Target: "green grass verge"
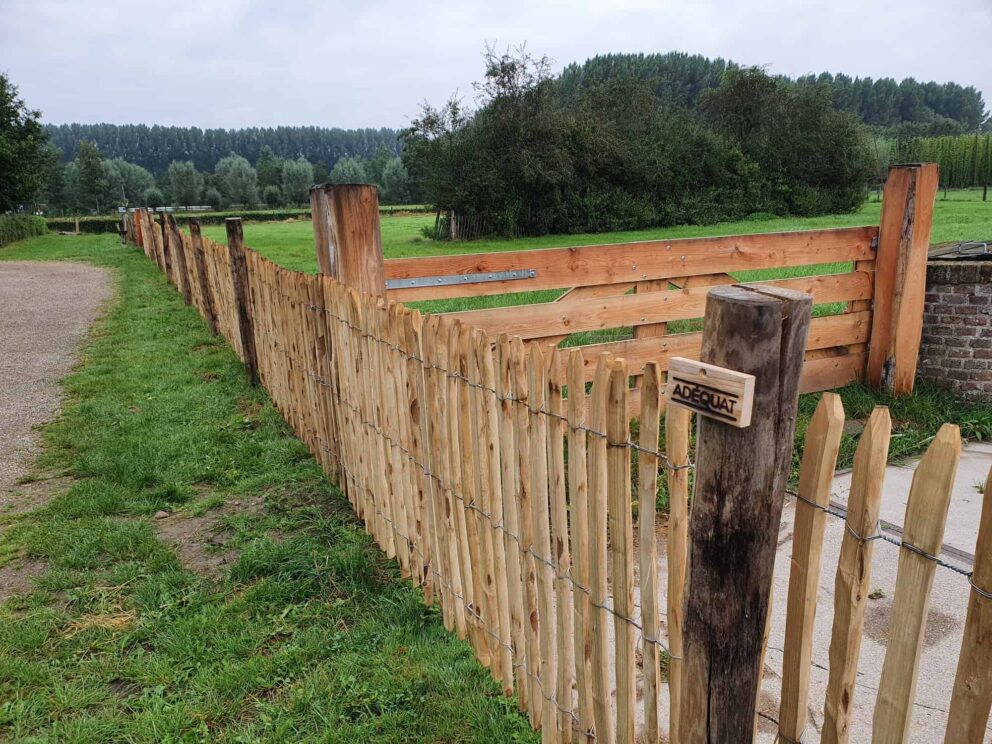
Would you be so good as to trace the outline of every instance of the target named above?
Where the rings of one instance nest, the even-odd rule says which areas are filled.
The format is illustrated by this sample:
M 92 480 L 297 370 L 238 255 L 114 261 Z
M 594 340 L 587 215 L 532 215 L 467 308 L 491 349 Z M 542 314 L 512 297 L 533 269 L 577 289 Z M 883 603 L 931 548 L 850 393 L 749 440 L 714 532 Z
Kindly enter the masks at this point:
M 0 604 L 0 739 L 31 741 L 114 742 L 246 741 L 403 742 L 537 741 L 537 737 L 476 661 L 468 645 L 445 632 L 439 618 L 372 543 L 348 506 L 261 392 L 245 386 L 240 363 L 221 339 L 212 338 L 199 318 L 138 250 L 122 248 L 112 236 L 44 237 L 16 243 L 0 255 L 3 259 L 75 259 L 113 268 L 117 279 L 117 299 L 86 345 L 83 363 L 66 381 L 67 398 L 61 420 L 46 429 L 45 471 L 67 474 L 44 507 L 16 518 L 8 515 L 0 544 L 0 567 L 17 560 L 41 566 L 31 588 Z M 201 557 L 181 560 L 174 545 L 158 531 L 184 525 L 205 531 Z M 165 521 L 151 518 L 159 508 L 172 513 Z

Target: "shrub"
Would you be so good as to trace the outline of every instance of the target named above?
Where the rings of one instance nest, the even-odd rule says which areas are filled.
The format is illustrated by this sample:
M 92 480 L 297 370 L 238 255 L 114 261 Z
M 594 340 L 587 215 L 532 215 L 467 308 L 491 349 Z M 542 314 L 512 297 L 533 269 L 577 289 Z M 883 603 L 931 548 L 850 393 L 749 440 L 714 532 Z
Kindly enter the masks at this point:
M 165 202 L 165 199 L 162 191 L 155 187 L 152 187 L 145 190 L 142 195 L 143 205 L 149 208 L 158 208 L 164 206 Z
M 44 218 L 28 215 L 10 214 L 8 215 L 0 215 L 0 248 L 19 240 L 30 237 L 43 235 L 48 229 Z
M 270 207 L 277 207 L 282 203 L 283 197 L 281 190 L 278 186 L 271 185 L 264 187 L 263 194 L 263 200 L 266 205 Z

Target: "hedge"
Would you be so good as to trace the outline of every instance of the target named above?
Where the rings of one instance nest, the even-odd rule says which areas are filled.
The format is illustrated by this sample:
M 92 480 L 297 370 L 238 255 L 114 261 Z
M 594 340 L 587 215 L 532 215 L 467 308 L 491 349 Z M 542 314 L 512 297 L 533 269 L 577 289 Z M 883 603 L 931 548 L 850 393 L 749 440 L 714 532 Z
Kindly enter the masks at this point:
M 202 224 L 218 224 L 230 217 L 241 217 L 247 221 L 281 221 L 292 218 L 309 220 L 311 216 L 309 208 L 203 212 L 172 212 L 178 224 L 185 225 L 192 219 L 197 219 Z M 120 215 L 98 215 L 78 217 L 80 233 L 117 233 Z M 400 212 L 410 212 L 425 213 L 433 211 L 433 207 L 424 205 L 388 205 L 380 207 L 380 214 L 390 214 Z M 75 232 L 77 217 L 53 217 L 46 220 L 50 230 Z
M 26 238 L 45 234 L 47 230 L 46 222 L 43 217 L 28 215 L 11 214 L 7 215 L 0 215 L 0 248 L 19 240 Z

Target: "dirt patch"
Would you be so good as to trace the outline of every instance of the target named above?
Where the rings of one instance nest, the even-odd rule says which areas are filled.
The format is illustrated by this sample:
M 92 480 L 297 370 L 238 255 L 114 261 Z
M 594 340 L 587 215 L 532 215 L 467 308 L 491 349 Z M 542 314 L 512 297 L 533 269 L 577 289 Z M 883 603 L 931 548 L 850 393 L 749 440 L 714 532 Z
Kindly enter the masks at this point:
M 47 568 L 47 563 L 41 560 L 24 558 L 18 558 L 0 568 L 0 604 L 15 595 L 30 592 L 34 587 L 33 579 L 44 574 Z
M 0 494 L 0 537 L 18 515 L 24 514 L 45 506 L 54 498 L 68 491 L 72 484 L 73 478 L 59 475 L 45 475 L 26 482 L 15 485 L 7 491 Z
M 233 564 L 238 558 L 238 551 L 226 548 L 227 543 L 233 535 L 232 531 L 223 524 L 224 518 L 232 513 L 260 512 L 263 507 L 263 500 L 259 497 L 230 501 L 199 516 L 188 516 L 181 513 L 174 513 L 163 519 L 153 520 L 152 525 L 157 537 L 170 545 L 176 552 L 183 566 L 188 570 L 212 579 L 219 578 L 229 565 Z

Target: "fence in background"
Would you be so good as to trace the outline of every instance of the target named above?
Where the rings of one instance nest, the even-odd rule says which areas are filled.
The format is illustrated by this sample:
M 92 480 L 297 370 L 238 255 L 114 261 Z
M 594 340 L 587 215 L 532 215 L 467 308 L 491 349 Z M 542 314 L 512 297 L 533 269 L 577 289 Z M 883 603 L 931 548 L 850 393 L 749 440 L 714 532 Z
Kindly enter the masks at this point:
M 649 360 L 633 364 L 605 351 L 591 365 L 588 349 L 562 349 L 471 324 L 463 315 L 427 315 L 385 299 L 383 262 L 368 258 L 379 236 L 370 192 L 344 190 L 314 208 L 321 276 L 288 271 L 244 247 L 239 220 L 229 221 L 227 247 L 201 236 L 195 222 L 185 235 L 167 214 L 159 225 L 141 210 L 130 223 L 129 235 L 244 360 L 249 379 L 261 378 L 275 404 L 348 499 L 374 539 L 441 612 L 446 627 L 470 642 L 479 659 L 549 741 L 633 742 L 636 731 L 650 741 L 660 740 L 668 718 L 670 741 L 705 742 L 743 724 L 752 733 L 771 570 L 746 552 L 729 568 L 708 538 L 720 516 L 707 507 L 722 494 L 698 483 L 690 520 L 690 414 L 675 408 L 664 412 L 665 450 L 659 449 L 663 364 Z M 891 636 L 876 705 L 874 741 L 904 741 L 909 728 L 927 609 L 960 443 L 956 427 L 944 426 L 913 478 L 902 539 Z M 808 430 L 801 469 L 789 590 L 780 726 L 782 741 L 799 741 L 806 727 L 813 624 L 825 518 L 831 515 L 830 492 L 843 423 L 839 397 L 826 393 Z M 877 409 L 859 443 L 837 577 L 823 741 L 848 741 L 856 675 L 890 428 L 887 410 Z M 982 741 L 992 695 L 989 592 L 992 587 L 992 499 L 986 498 L 947 741 Z M 715 623 L 756 608 L 757 641 L 725 669 L 706 668 L 729 635 L 714 636 Z M 713 423 L 699 429 L 699 481 L 713 482 L 729 443 Z M 666 537 L 667 589 L 660 603 L 656 509 L 660 473 L 671 503 Z M 714 595 L 713 576 L 735 587 L 757 576 L 753 596 Z M 782 453 L 791 453 L 791 440 L 773 442 L 779 464 L 770 493 L 781 510 Z M 631 371 L 639 372 L 637 436 L 628 425 Z M 751 700 L 721 717 L 711 714 L 741 692 Z M 776 516 L 758 538 L 774 545 L 779 522 Z M 715 678 L 739 680 L 734 691 L 712 683 Z M 757 461 L 765 453 L 737 448 Z M 669 709 L 660 709 L 667 680 Z M 723 527 L 733 534 L 736 517 Z

